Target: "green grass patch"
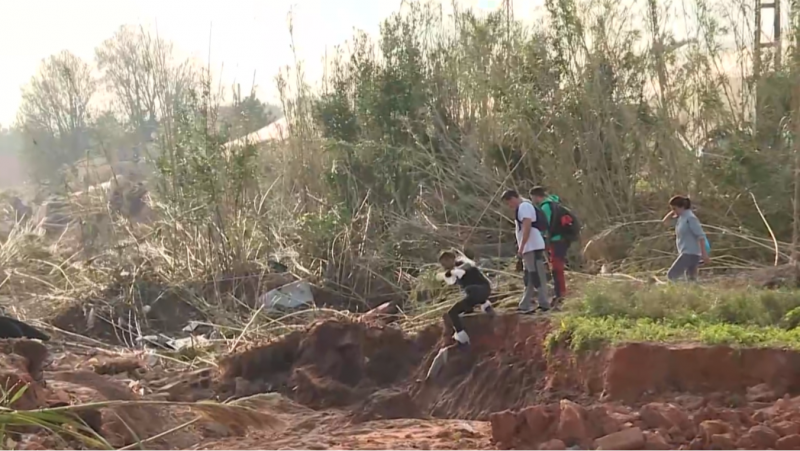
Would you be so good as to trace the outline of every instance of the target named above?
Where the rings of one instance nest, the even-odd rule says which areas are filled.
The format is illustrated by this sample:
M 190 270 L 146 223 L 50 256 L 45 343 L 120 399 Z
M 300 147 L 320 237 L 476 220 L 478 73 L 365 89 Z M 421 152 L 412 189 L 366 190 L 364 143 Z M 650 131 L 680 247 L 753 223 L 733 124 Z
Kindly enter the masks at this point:
M 554 319 L 557 324 L 548 339 L 547 347 L 551 348 L 558 344 L 565 344 L 577 351 L 597 348 L 602 345 L 626 342 L 695 342 L 707 344 L 723 344 L 753 347 L 786 347 L 800 349 L 800 290 L 769 290 L 718 285 L 692 285 L 684 284 L 650 285 L 633 284 L 628 282 L 597 281 L 584 288 L 582 296 L 571 301 L 565 307 L 565 313 Z
M 568 313 L 590 317 L 605 317 L 660 320 L 668 320 L 678 324 L 728 324 L 792 328 L 798 325 L 800 314 L 800 290 L 768 290 L 749 287 L 728 288 L 723 285 L 678 284 L 656 285 L 645 285 L 622 282 L 599 281 L 589 284 L 583 291 L 583 295 L 567 304 Z
M 562 343 L 577 351 L 584 351 L 598 348 L 604 345 L 628 342 L 658 342 L 667 343 L 694 342 L 706 344 L 724 344 L 736 346 L 761 347 L 783 347 L 800 349 L 800 329 L 792 329 L 788 330 L 777 327 L 752 326 L 731 324 L 695 323 L 688 324 L 665 320 L 655 320 L 644 318 L 586 317 L 582 316 L 565 315 L 556 319 L 557 326 L 548 337 L 546 345 L 549 350 Z

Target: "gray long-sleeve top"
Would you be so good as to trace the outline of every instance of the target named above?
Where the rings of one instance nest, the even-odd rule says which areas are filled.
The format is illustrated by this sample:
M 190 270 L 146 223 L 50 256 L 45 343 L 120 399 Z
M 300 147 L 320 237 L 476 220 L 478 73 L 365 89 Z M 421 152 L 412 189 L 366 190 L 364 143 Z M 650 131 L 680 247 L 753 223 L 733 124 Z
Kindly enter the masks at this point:
M 676 234 L 676 243 L 679 254 L 702 255 L 702 249 L 699 240 L 706 237 L 705 233 L 699 220 L 691 210 L 685 210 L 677 219 L 675 228 Z

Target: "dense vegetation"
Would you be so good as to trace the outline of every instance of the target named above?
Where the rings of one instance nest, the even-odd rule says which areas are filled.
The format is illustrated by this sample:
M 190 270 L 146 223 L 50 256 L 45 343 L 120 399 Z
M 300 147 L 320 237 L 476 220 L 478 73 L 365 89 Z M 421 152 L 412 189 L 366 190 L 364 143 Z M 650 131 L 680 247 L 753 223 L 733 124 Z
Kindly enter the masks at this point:
M 740 5 L 710 5 L 698 0 L 678 19 L 655 1 L 637 5 L 635 21 L 628 4 L 548 0 L 545 25 L 533 26 L 513 19 L 508 8 L 484 16 L 465 9 L 445 17 L 437 5 L 412 1 L 383 23 L 378 37 L 358 33 L 333 57 L 320 91 L 311 90 L 300 65 L 276 78 L 288 127 L 286 140 L 228 146 L 224 144 L 268 123 L 276 116 L 253 95 L 216 91 L 211 76 L 192 61 L 176 61 L 170 44 L 145 30 L 126 26 L 98 47 L 95 62 L 85 62 L 65 51 L 46 60 L 26 88 L 15 133 L 25 134 L 23 153 L 35 175 L 51 181 L 49 190 L 76 189 L 66 170 L 85 156 L 109 155 L 111 149 L 141 149 L 155 171 L 147 181 L 156 218 L 142 225 L 83 204 L 72 212 L 82 218 L 77 240 L 86 265 L 74 265 L 76 248 L 63 239 L 55 246 L 34 245 L 23 229 L 11 234 L 0 252 L 8 281 L 0 289 L 17 296 L 16 285 L 53 294 L 66 290 L 118 298 L 131 308 L 140 309 L 146 284 L 168 287 L 202 310 L 237 307 L 243 292 L 215 285 L 214 297 L 195 285 L 268 271 L 267 259 L 281 260 L 298 274 L 323 282 L 357 306 L 412 292 L 414 300 L 428 300 L 424 267 L 442 246 L 485 248 L 510 240 L 511 223 L 496 195 L 507 186 L 525 189 L 541 183 L 562 196 L 583 218 L 586 256 L 574 245 L 574 265 L 592 272 L 605 262 L 622 271 L 662 270 L 673 256 L 670 234 L 657 224 L 670 194 L 690 193 L 714 243 L 714 269 L 742 268 L 788 261 L 792 236 L 794 188 L 788 89 L 794 63 L 775 69 L 764 54 L 764 82 L 750 81 L 750 11 Z M 664 24 L 679 19 L 688 24 L 690 39 L 679 41 Z M 766 111 L 755 126 L 750 113 L 757 85 Z M 88 107 L 99 91 L 113 100 L 100 112 Z M 732 36 L 738 48 L 722 49 Z

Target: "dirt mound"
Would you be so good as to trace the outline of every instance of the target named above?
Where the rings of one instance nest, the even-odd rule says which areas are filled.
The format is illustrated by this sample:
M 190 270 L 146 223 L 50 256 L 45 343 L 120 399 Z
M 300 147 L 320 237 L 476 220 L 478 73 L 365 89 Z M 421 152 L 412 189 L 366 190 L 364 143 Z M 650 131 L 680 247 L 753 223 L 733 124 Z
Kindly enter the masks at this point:
M 222 359 L 219 364 L 221 384 L 224 396 L 245 396 L 262 391 L 279 391 L 287 394 L 303 404 L 317 408 L 344 406 L 360 401 L 381 387 L 387 387 L 405 380 L 417 369 L 422 358 L 428 351 L 424 346 L 432 342 L 429 338 L 419 341 L 408 338 L 398 329 L 387 326 L 379 326 L 361 323 L 326 320 L 314 324 L 305 331 L 292 333 L 275 342 L 252 347 Z

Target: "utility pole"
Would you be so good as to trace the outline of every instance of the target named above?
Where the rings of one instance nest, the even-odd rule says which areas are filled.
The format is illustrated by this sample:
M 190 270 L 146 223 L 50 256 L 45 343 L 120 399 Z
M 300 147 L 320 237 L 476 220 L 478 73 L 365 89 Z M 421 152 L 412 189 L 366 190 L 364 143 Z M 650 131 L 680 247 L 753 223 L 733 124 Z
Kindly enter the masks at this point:
M 800 42 L 800 21 L 797 0 L 791 2 L 790 15 L 791 35 L 795 45 L 790 56 L 792 85 L 791 94 L 791 110 L 792 148 L 794 159 L 794 180 L 792 240 L 792 247 L 790 259 L 790 263 L 797 266 L 800 255 L 800 220 L 800 50 L 798 46 Z
M 781 16 L 781 0 L 774 0 L 770 2 L 762 2 L 762 0 L 755 0 L 755 28 L 753 55 L 753 78 L 755 89 L 755 110 L 754 123 L 757 123 L 761 107 L 759 100 L 759 91 L 760 83 L 764 70 L 764 63 L 762 53 L 762 49 L 769 48 L 773 48 L 773 62 L 772 73 L 777 72 L 781 69 L 782 61 L 782 45 Z M 773 26 L 773 40 L 765 42 L 762 39 L 763 35 L 762 30 L 762 10 L 772 9 L 774 13 Z

